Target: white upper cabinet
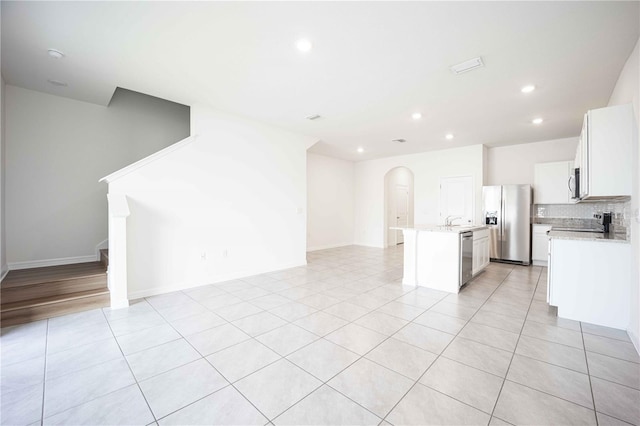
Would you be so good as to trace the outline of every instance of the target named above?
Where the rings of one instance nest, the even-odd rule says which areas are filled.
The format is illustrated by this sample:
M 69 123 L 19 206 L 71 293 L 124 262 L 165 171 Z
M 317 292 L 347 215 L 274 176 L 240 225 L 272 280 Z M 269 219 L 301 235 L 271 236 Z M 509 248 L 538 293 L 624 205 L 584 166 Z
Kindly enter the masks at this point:
M 538 163 L 534 165 L 534 204 L 567 204 L 572 203 L 571 197 L 570 184 L 571 173 L 574 167 L 574 161 L 561 161 L 563 162 Z
M 580 190 L 581 200 L 615 199 L 625 197 L 630 197 L 632 182 L 632 168 L 633 118 L 632 106 L 630 104 L 591 110 L 586 114 L 580 139 L 579 159 L 580 163 Z

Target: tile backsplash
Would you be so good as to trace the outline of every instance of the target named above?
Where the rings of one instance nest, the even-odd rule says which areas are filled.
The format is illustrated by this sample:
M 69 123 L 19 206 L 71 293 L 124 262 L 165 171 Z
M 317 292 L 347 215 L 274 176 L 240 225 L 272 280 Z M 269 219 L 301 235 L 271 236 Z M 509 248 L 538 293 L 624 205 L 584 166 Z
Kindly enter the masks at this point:
M 631 206 L 630 200 L 625 202 L 612 202 L 590 203 L 566 204 L 535 204 L 533 207 L 533 223 L 553 223 L 558 221 L 565 222 L 580 220 L 585 221 L 593 218 L 593 214 L 607 212 L 612 212 L 612 222 L 615 226 L 617 232 L 626 233 L 630 226 Z
M 595 213 L 610 212 L 615 213 L 615 217 L 619 219 L 624 219 L 628 214 L 630 202 L 622 202 L 620 203 L 589 203 L 567 204 L 536 204 L 534 207 L 534 216 L 542 218 L 573 218 L 592 219 Z

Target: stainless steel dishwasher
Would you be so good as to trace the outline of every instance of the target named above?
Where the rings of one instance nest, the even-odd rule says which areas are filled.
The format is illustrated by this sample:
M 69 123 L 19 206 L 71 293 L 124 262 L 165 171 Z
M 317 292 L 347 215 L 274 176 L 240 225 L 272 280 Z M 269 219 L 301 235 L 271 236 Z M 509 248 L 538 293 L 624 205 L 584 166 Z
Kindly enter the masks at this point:
M 469 231 L 470 232 L 464 232 L 460 234 L 460 272 L 459 287 L 461 287 L 465 284 L 471 279 L 472 275 L 473 244 L 473 232 Z

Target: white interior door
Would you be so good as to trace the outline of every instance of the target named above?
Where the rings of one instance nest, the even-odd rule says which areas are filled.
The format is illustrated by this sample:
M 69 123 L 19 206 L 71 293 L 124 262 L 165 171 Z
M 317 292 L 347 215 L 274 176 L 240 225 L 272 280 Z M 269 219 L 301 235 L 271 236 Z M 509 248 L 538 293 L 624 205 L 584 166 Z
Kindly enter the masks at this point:
M 408 227 L 409 223 L 409 191 L 407 185 L 397 185 L 395 193 L 395 205 L 396 209 L 395 214 L 396 226 L 401 227 Z M 396 231 L 396 244 L 400 244 L 404 242 L 403 235 L 403 231 Z
M 474 213 L 473 180 L 471 176 L 464 176 L 460 177 L 448 177 L 440 179 L 440 220 L 443 225 L 447 217 L 461 217 L 453 222 L 457 224 L 473 223 Z

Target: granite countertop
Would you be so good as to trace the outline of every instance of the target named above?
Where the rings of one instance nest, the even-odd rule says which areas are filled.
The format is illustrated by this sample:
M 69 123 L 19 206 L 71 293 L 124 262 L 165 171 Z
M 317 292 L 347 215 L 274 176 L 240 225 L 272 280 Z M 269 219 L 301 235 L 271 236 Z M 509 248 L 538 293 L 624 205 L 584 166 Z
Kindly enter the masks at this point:
M 456 233 L 460 233 L 465 232 L 482 230 L 488 227 L 484 225 L 455 225 L 451 226 L 439 225 L 416 225 L 412 227 L 391 227 L 388 229 L 397 230 L 412 230 L 424 232 L 435 232 Z
M 583 232 L 561 231 L 550 231 L 546 234 L 551 238 L 576 240 L 609 242 L 622 243 L 631 243 L 627 238 L 626 234 L 616 233 L 599 233 Z

